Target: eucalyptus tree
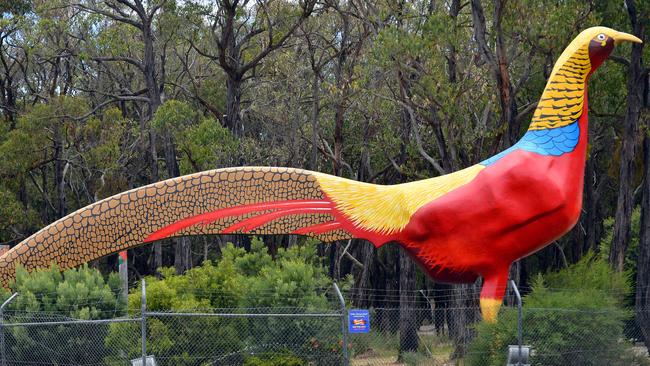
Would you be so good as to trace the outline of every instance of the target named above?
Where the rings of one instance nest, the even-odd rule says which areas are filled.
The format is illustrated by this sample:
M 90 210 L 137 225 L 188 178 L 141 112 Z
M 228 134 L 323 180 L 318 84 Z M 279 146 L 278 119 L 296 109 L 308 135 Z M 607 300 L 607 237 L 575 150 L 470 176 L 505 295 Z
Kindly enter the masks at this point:
M 636 137 L 635 129 L 639 123 L 643 132 L 642 148 L 643 166 L 643 179 L 640 187 L 642 191 L 639 247 L 637 255 L 636 272 L 636 287 L 635 312 L 638 325 L 642 332 L 646 346 L 650 348 L 650 137 L 649 133 L 650 129 L 650 91 L 648 87 L 650 80 L 650 66 L 647 62 L 647 58 L 650 53 L 645 45 L 650 39 L 650 5 L 646 3 L 628 0 L 625 3 L 629 24 L 634 34 L 643 40 L 645 44 L 633 44 L 629 60 L 619 60 L 628 68 L 627 83 L 627 103 L 625 115 L 624 139 L 619 176 L 619 193 L 615 218 L 614 235 L 610 255 L 610 262 L 617 269 L 622 270 L 631 233 L 631 205 L 633 205 L 633 195 L 631 188 L 634 165 L 634 145 Z
M 140 135 L 143 157 L 148 156 L 143 162 L 148 161 L 150 172 L 149 177 L 144 177 L 145 181 L 154 182 L 160 179 L 158 152 L 158 135 L 156 130 L 151 127 L 149 122 L 162 102 L 164 92 L 166 51 L 164 45 L 168 38 L 162 32 L 161 18 L 166 6 L 172 8 L 176 4 L 170 0 L 149 1 L 135 0 L 109 0 L 103 1 L 83 0 L 71 3 L 73 7 L 82 11 L 108 20 L 103 31 L 115 37 L 123 33 L 131 36 L 126 39 L 115 39 L 113 43 L 122 41 L 122 47 L 115 49 L 109 47 L 104 49 L 96 48 L 91 56 L 94 61 L 103 66 L 112 77 L 119 79 L 119 72 L 112 71 L 108 63 L 120 63 L 134 69 L 144 83 L 136 89 L 130 88 L 132 80 L 123 80 L 118 90 L 108 92 L 101 90 L 97 91 L 105 95 L 108 100 L 114 102 L 132 102 L 137 105 L 144 104 L 144 110 L 138 110 L 138 118 L 140 122 Z M 165 136 L 164 157 L 168 176 L 172 177 L 180 175 L 174 148 L 169 136 Z M 154 254 L 152 263 L 153 269 L 162 266 L 162 249 L 160 243 L 155 243 L 153 246 Z M 148 140 L 148 150 L 145 154 L 143 142 Z M 126 49 L 130 49 L 130 53 L 120 53 Z M 136 34 L 130 35 L 128 29 L 133 30 Z M 133 40 L 137 42 L 137 46 L 132 45 Z
M 310 115 L 311 123 L 311 135 L 309 136 L 311 145 L 311 150 L 308 167 L 317 171 L 320 140 L 321 136 L 320 129 L 319 116 L 321 112 L 322 86 L 325 69 L 332 61 L 336 57 L 337 53 L 335 41 L 337 36 L 331 12 L 324 12 L 300 25 L 298 34 L 304 43 L 304 46 L 312 74 L 311 89 L 311 111 Z
M 237 136 L 243 136 L 244 128 L 241 115 L 242 84 L 255 75 L 255 69 L 268 55 L 282 47 L 298 28 L 312 13 L 316 4 L 316 0 L 302 0 L 295 3 L 279 0 L 265 0 L 253 2 L 248 0 L 220 0 L 203 8 L 203 15 L 211 30 L 212 42 L 206 45 L 192 44 L 200 54 L 218 63 L 226 75 L 226 105 L 223 123 Z M 203 27 L 203 22 L 194 26 Z
M 169 1 L 163 0 L 155 2 L 144 2 L 140 0 L 114 0 L 101 1 L 89 0 L 72 3 L 72 6 L 82 11 L 104 17 L 114 23 L 131 28 L 138 34 L 141 44 L 141 50 L 138 55 L 116 54 L 110 48 L 105 50 L 105 54 L 92 55 L 92 59 L 99 63 L 110 63 L 115 62 L 128 64 L 136 69 L 144 82 L 143 88 L 139 90 L 130 90 L 122 87 L 116 92 L 108 93 L 107 97 L 114 101 L 129 101 L 146 104 L 146 110 L 140 115 L 142 139 L 145 140 L 145 124 L 150 120 L 160 104 L 164 81 L 162 78 L 164 74 L 158 61 L 159 55 L 155 46 L 156 39 L 160 36 L 156 33 L 156 22 L 163 7 Z M 150 180 L 155 181 L 159 180 L 158 163 L 158 155 L 155 132 L 148 128 L 148 133 L 151 175 Z M 109 23 L 107 30 L 111 30 Z
M 20 40 L 21 27 L 25 25 L 24 14 L 30 10 L 30 3 L 19 3 L 15 4 L 8 3 L 6 9 L 1 9 L 0 24 L 0 107 L 4 116 L 9 123 L 9 129 L 15 128 L 16 120 L 19 111 L 18 106 L 21 72 L 21 67 L 25 62 L 26 55 L 22 48 L 17 44 Z
M 644 44 L 633 44 L 629 60 L 616 59 L 624 63 L 627 69 L 627 103 L 625 112 L 621 151 L 619 175 L 619 186 L 615 217 L 614 234 L 609 258 L 612 265 L 619 271 L 624 270 L 624 262 L 627 249 L 631 236 L 631 216 L 633 208 L 633 181 L 635 166 L 635 150 L 640 116 L 643 108 L 648 105 L 648 69 L 644 66 L 643 58 Z M 625 5 L 630 25 L 634 34 L 645 40 L 649 25 L 647 20 L 650 15 L 650 8 L 643 2 L 637 2 L 633 0 L 626 0 Z

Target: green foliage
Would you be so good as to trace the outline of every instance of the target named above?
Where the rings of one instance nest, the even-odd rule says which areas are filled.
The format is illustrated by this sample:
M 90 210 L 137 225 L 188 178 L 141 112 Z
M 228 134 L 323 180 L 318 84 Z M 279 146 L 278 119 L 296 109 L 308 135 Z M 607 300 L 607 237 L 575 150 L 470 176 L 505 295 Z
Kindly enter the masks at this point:
M 531 293 L 524 297 L 524 343 L 532 346 L 536 353 L 531 362 L 536 364 L 551 365 L 584 364 L 595 365 L 629 365 L 635 362 L 629 350 L 630 345 L 623 341 L 624 337 L 623 329 L 625 321 L 633 315 L 623 308 L 623 302 L 626 294 L 630 291 L 629 282 L 625 274 L 614 272 L 606 260 L 590 253 L 577 263 L 561 271 L 538 276 L 533 283 Z M 502 365 L 506 363 L 507 345 L 516 344 L 517 328 L 517 309 L 507 308 L 500 315 L 497 323 L 493 324 L 483 322 L 477 325 L 477 335 L 470 348 L 469 355 L 470 364 L 493 365 Z
M 194 109 L 186 102 L 175 100 L 168 100 L 158 108 L 151 122 L 153 127 L 159 130 L 169 130 L 174 131 L 183 129 L 184 126 L 191 124 L 196 119 L 197 115 Z
M 629 271 L 631 278 L 635 278 L 638 252 L 640 229 L 640 207 L 636 206 L 632 212 L 631 221 L 630 241 L 628 243 L 624 265 L 625 270 Z M 603 220 L 603 226 L 604 234 L 599 246 L 599 251 L 600 255 L 603 259 L 607 260 L 610 253 L 611 244 L 613 240 L 614 218 L 610 217 Z
M 285 350 L 285 352 L 271 352 L 260 355 L 249 357 L 244 361 L 244 366 L 306 366 L 307 364 L 304 360 L 300 359 L 289 351 Z
M 26 231 L 31 227 L 40 225 L 40 220 L 36 212 L 30 207 L 24 207 L 18 200 L 14 193 L 0 186 L 0 242 L 8 243 L 15 242 L 23 238 L 16 234 Z
M 107 312 L 113 315 L 116 311 L 125 310 L 121 300 L 118 275 L 112 272 L 106 280 L 98 270 L 84 266 L 61 273 L 58 266 L 54 265 L 49 268 L 28 273 L 23 267 L 18 267 L 16 271 L 16 279 L 11 285 L 12 290 L 21 294 L 10 305 L 11 310 L 23 310 L 31 312 L 55 312 L 61 315 L 85 320 L 105 318 Z
M 16 197 L 22 195 L 30 200 L 24 203 L 33 205 L 22 211 L 30 218 L 22 221 L 39 224 L 30 210 L 46 204 L 42 190 L 48 191 L 51 187 L 42 187 L 43 181 L 47 181 L 48 173 L 52 171 L 48 165 L 56 161 L 70 162 L 68 182 L 72 182 L 83 175 L 73 173 L 79 160 L 79 152 L 70 146 L 81 147 L 85 134 L 80 122 L 71 118 L 83 114 L 88 110 L 85 98 L 60 96 L 51 98 L 48 104 L 37 104 L 30 110 L 19 117 L 15 128 L 6 134 L 4 140 L 0 138 L 0 172 L 0 179 L 4 188 L 13 191 Z M 0 217 L 0 221 L 14 221 L 18 218 L 11 219 L 5 216 Z M 34 184 L 37 174 L 41 175 L 40 183 Z M 55 146 L 59 146 L 59 156 L 55 156 Z M 26 233 L 35 229 L 29 226 L 28 230 L 20 230 Z
M 93 146 L 87 149 L 86 157 L 90 165 L 95 168 L 102 171 L 117 170 L 121 152 L 121 140 L 126 129 L 125 127 L 129 122 L 127 119 L 123 118 L 119 109 L 115 108 L 110 108 L 103 112 L 102 118 L 91 119 L 85 124 L 82 131 L 86 143 Z
M 181 162 L 181 173 L 187 173 L 214 168 L 230 162 L 230 158 L 236 154 L 238 144 L 228 129 L 222 126 L 215 120 L 208 118 L 204 118 L 197 124 L 189 127 L 177 133 L 176 138 L 178 142 L 179 149 L 184 153 Z
M 0 12 L 5 13 L 10 13 L 14 15 L 21 15 L 31 10 L 32 5 L 30 0 L 3 0 L 0 4 Z
M 20 293 L 8 307 L 9 315 L 15 310 L 21 317 L 12 321 L 35 322 L 77 319 L 85 320 L 102 319 L 124 314 L 125 306 L 119 293 L 119 279 L 117 274 L 111 274 L 106 280 L 98 270 L 84 266 L 61 273 L 57 266 L 30 273 L 20 267 L 16 270 L 16 279 L 12 286 L 13 291 Z M 42 327 L 11 327 L 7 329 L 12 354 L 18 359 L 36 359 L 40 362 L 51 364 L 73 363 L 78 364 L 101 364 L 101 355 L 105 353 L 104 346 L 102 341 L 108 332 L 107 327 L 93 325 L 89 326 L 77 325 Z M 42 317 L 47 313 L 47 318 Z
M 106 197 L 117 192 L 125 190 L 128 186 L 122 171 L 124 162 L 127 158 L 124 153 L 124 141 L 129 132 L 126 127 L 133 122 L 122 116 L 122 112 L 117 108 L 109 108 L 102 114 L 101 118 L 94 118 L 87 121 L 80 130 L 82 137 L 79 144 L 83 150 L 83 160 L 87 165 L 89 170 L 97 173 L 99 180 L 96 192 L 98 198 Z
M 218 74 L 215 78 L 211 78 L 205 81 L 201 86 L 199 92 L 202 98 L 220 110 L 225 110 L 226 104 L 226 90 L 222 87 L 226 80 Z
M 159 107 L 152 121 L 152 126 L 162 134 L 172 136 L 182 155 L 180 165 L 181 173 L 185 174 L 208 169 L 212 169 L 230 162 L 231 157 L 236 155 L 238 144 L 228 129 L 222 126 L 214 119 L 201 117 L 196 113 L 195 108 L 186 102 L 175 100 L 168 100 Z
M 228 244 L 222 251 L 222 258 L 217 264 L 207 261 L 181 275 L 176 275 L 172 268 L 161 268 L 162 278 L 147 277 L 147 306 L 149 311 L 168 311 L 185 312 L 192 311 L 213 312 L 217 309 L 247 308 L 272 307 L 294 307 L 301 311 L 331 308 L 321 290 L 330 284 L 326 270 L 320 264 L 316 255 L 314 243 L 279 250 L 275 259 L 268 254 L 266 245 L 258 238 L 253 238 L 250 251 Z M 162 317 L 149 319 L 150 336 L 149 345 L 153 353 L 159 355 L 182 355 L 190 351 L 192 357 L 215 358 L 243 349 L 256 354 L 275 350 L 279 347 L 295 352 L 307 347 L 313 357 L 332 357 L 338 354 L 336 337 L 340 324 L 337 318 L 327 319 L 293 319 L 289 321 L 282 318 L 241 318 L 203 317 L 199 318 Z M 137 324 L 112 324 L 106 342 L 107 348 L 129 349 L 129 358 L 137 357 L 140 351 L 137 344 L 125 347 L 123 340 L 132 337 L 139 329 Z M 141 292 L 135 289 L 129 296 L 129 309 L 138 309 L 141 299 Z M 174 356 L 174 365 L 192 365 L 195 359 Z M 305 344 L 305 339 L 324 345 L 313 350 L 312 343 Z M 262 357 L 249 362 L 275 362 Z M 119 364 L 119 359 L 105 359 L 108 364 Z

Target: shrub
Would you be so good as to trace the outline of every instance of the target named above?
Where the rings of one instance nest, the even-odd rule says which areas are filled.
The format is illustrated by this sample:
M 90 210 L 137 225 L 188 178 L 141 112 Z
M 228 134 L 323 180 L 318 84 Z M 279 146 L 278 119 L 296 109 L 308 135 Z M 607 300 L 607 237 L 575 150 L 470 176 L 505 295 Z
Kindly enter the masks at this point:
M 29 273 L 25 269 L 18 267 L 16 273 L 16 279 L 11 288 L 20 294 L 8 307 L 7 318 L 9 322 L 36 322 L 77 319 L 88 320 L 98 319 L 125 314 L 125 308 L 120 295 L 119 279 L 117 275 L 111 275 L 106 281 L 98 270 L 83 266 L 77 269 L 71 269 L 61 273 L 57 266 Z M 106 353 L 103 342 L 108 330 L 107 326 L 76 325 L 12 327 L 6 328 L 8 359 L 37 360 L 42 363 L 53 364 L 73 363 L 78 364 L 98 364 L 102 362 L 102 355 Z
M 244 362 L 243 366 L 306 366 L 307 364 L 305 361 L 299 358 L 294 354 L 287 350 L 273 353 L 268 353 L 256 356 L 248 357 Z
M 147 277 L 147 306 L 150 311 L 200 312 L 237 311 L 255 312 L 259 308 L 273 307 L 275 312 L 286 306 L 290 312 L 331 308 L 322 289 L 331 286 L 326 269 L 320 265 L 313 243 L 279 250 L 275 259 L 268 254 L 266 245 L 259 238 L 253 238 L 250 252 L 229 244 L 222 250 L 222 258 L 217 264 L 207 261 L 181 275 L 176 275 L 171 267 L 161 269 L 162 278 Z M 196 364 L 197 360 L 220 363 L 250 354 L 260 355 L 284 349 L 296 354 L 305 353 L 317 361 L 335 358 L 341 353 L 338 338 L 340 331 L 340 320 L 334 317 L 327 318 L 239 317 L 149 317 L 150 336 L 147 345 L 157 357 L 161 365 L 185 365 Z M 111 324 L 106 346 L 117 351 L 124 349 L 123 339 L 138 330 L 137 324 Z M 138 309 L 141 295 L 139 290 L 134 290 L 129 296 L 130 309 Z M 139 355 L 139 346 L 135 344 L 128 348 L 128 357 L 133 358 Z M 106 363 L 119 364 L 117 359 L 106 359 Z
M 524 328 L 524 344 L 531 345 L 535 351 L 531 363 L 546 365 L 586 364 L 593 365 L 629 365 L 635 362 L 629 350 L 630 346 L 624 339 L 623 329 L 625 322 L 632 314 L 622 306 L 625 298 L 629 291 L 629 284 L 626 274 L 612 271 L 605 260 L 590 253 L 577 263 L 558 272 L 540 275 L 534 280 L 531 293 L 524 298 L 523 320 Z M 502 365 L 506 363 L 507 345 L 517 344 L 517 309 L 507 308 L 500 315 L 497 323 L 491 324 L 483 322 L 477 325 L 477 335 L 470 347 L 468 357 L 471 365 Z

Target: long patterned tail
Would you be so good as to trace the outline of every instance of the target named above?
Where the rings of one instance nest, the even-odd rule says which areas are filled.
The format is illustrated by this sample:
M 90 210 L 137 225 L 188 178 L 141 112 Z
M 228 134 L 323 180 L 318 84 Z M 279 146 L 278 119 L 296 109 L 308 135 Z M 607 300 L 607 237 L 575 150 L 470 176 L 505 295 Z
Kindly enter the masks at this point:
M 314 173 L 297 169 L 243 167 L 208 171 L 160 182 L 115 195 L 79 210 L 49 225 L 16 246 L 0 258 L 0 279 L 6 287 L 14 276 L 17 263 L 30 270 L 55 263 L 63 270 L 148 242 L 175 236 L 245 233 L 256 234 L 296 234 L 316 236 L 324 242 L 352 238 L 352 234 L 345 229 L 349 225 L 323 191 Z

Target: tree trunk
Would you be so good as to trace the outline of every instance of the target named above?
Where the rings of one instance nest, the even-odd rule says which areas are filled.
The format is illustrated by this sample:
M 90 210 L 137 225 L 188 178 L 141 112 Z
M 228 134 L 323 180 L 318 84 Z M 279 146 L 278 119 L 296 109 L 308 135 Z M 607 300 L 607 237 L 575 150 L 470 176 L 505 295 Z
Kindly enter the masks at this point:
M 312 91 L 312 105 L 311 118 L 312 128 L 311 143 L 312 145 L 311 150 L 310 165 L 310 169 L 317 170 L 318 148 L 319 125 L 319 121 L 318 119 L 319 115 L 320 93 L 320 80 L 318 71 L 314 70 L 313 72 Z
M 452 294 L 451 309 L 449 309 L 449 335 L 453 342 L 455 347 L 453 355 L 454 359 L 462 358 L 466 353 L 467 347 L 474 335 L 473 329 L 470 325 L 480 321 L 480 315 L 477 295 L 480 291 L 480 285 L 476 284 L 470 285 L 452 285 Z
M 16 122 L 17 104 L 15 94 L 14 87 L 11 83 L 11 78 L 7 88 L 7 101 L 6 114 L 8 119 L 10 123 L 10 129 L 14 129 L 16 126 Z
M 183 237 L 176 239 L 174 266 L 177 274 L 182 274 L 186 271 L 192 267 L 191 252 L 191 241 L 186 237 Z
M 643 44 L 633 43 L 628 70 L 627 87 L 627 104 L 622 141 L 619 177 L 619 188 L 614 227 L 614 234 L 609 255 L 609 262 L 618 271 L 623 271 L 627 248 L 631 237 L 631 217 L 633 206 L 633 187 L 635 147 L 638 121 L 643 104 L 644 81 L 642 77 L 643 70 L 642 61 Z M 644 27 L 642 19 L 637 19 L 636 9 L 633 1 L 627 0 L 626 3 L 628 12 L 634 32 L 638 36 L 643 38 Z
M 149 133 L 149 139 L 151 175 L 150 179 L 153 183 L 159 181 L 158 158 L 157 152 L 156 135 L 156 131 L 152 128 L 150 128 Z M 162 253 L 162 244 L 159 242 L 155 242 L 152 249 L 153 251 L 153 261 L 151 264 L 151 269 L 153 273 L 163 266 Z
M 340 101 L 336 108 L 335 117 L 334 140 L 334 174 L 340 176 L 342 173 L 342 153 L 344 137 L 343 134 L 343 130 L 345 110 L 344 102 Z
M 457 164 L 455 164 L 456 160 L 452 155 L 447 145 L 447 139 L 445 136 L 437 111 L 433 106 L 429 107 L 429 112 L 428 121 L 431 126 L 433 131 L 440 156 L 439 160 L 441 165 L 445 172 L 450 172 L 458 169 Z
M 241 107 L 241 87 L 242 81 L 240 76 L 228 74 L 226 82 L 227 89 L 226 102 L 226 115 L 224 119 L 227 128 L 236 136 L 243 136 L 244 128 L 240 117 Z
M 650 118 L 646 116 L 643 143 L 643 176 L 639 242 L 637 262 L 636 293 L 635 309 L 637 323 L 642 333 L 646 347 L 650 348 L 650 138 L 648 134 L 650 130 Z M 635 119 L 639 117 L 640 108 L 650 106 L 650 91 L 648 87 L 648 75 L 644 73 L 642 57 L 644 44 L 633 44 L 628 79 L 628 107 L 626 118 Z M 625 3 L 632 26 L 634 34 L 645 41 L 645 23 L 648 16 L 647 11 L 638 15 L 634 0 L 626 0 Z M 633 94 L 631 87 L 635 87 Z
M 417 351 L 419 341 L 417 333 L 418 324 L 413 307 L 415 300 L 415 287 L 416 275 L 415 264 L 404 249 L 401 246 L 397 256 L 399 268 L 399 292 L 400 296 L 399 317 L 399 329 L 400 339 L 399 360 L 402 361 L 404 353 Z M 405 149 L 408 145 L 411 136 L 412 116 L 405 107 L 402 112 L 400 137 L 401 139 L 401 153 L 398 162 L 400 164 L 405 164 L 408 156 Z M 398 76 L 400 87 L 400 96 L 406 103 L 410 102 L 411 90 L 410 90 L 412 83 L 418 79 L 420 75 L 416 73 L 406 75 L 399 69 Z M 404 177 L 400 177 L 400 181 L 404 181 Z
M 594 186 L 595 182 L 593 181 L 594 173 L 594 158 L 588 157 L 586 164 L 585 174 L 583 207 L 585 212 L 582 216 L 581 224 L 584 228 L 585 232 L 581 251 L 581 255 L 587 252 L 590 248 L 594 248 L 596 244 L 596 209 L 597 211 L 596 202 L 596 191 Z
M 334 130 L 334 175 L 340 175 L 342 168 L 341 164 L 343 144 L 343 130 L 345 119 L 345 115 L 347 107 L 348 90 L 350 78 L 345 76 L 349 66 L 347 66 L 349 49 L 349 42 L 348 42 L 350 30 L 349 23 L 349 14 L 341 12 L 340 15 L 342 23 L 340 31 L 341 39 L 339 52 L 336 59 L 335 72 L 336 87 L 339 95 L 335 105 Z
M 154 36 L 152 32 L 150 20 L 143 20 L 143 29 L 142 33 L 144 45 L 144 58 L 143 62 L 144 70 L 144 76 L 147 89 L 147 93 L 149 100 L 148 119 L 151 119 L 160 105 L 161 101 L 159 86 L 157 81 L 156 68 L 156 56 L 154 48 Z
M 637 261 L 636 294 L 636 301 L 635 306 L 637 323 L 643 335 L 646 347 L 650 348 L 650 137 L 646 134 L 643 141 L 644 173 L 643 188 L 641 207 L 639 250 Z M 646 128 L 650 128 L 649 122 Z
M 175 248 L 175 256 L 174 265 L 177 273 L 181 274 L 192 267 L 190 254 L 191 248 L 191 244 L 188 238 L 183 237 L 173 240 Z M 180 171 L 177 160 L 177 155 L 174 140 L 169 130 L 165 130 L 164 135 L 165 142 L 164 149 L 164 157 L 168 178 L 172 178 L 180 176 Z M 154 251 L 154 262 L 162 262 L 162 258 L 157 258 L 159 253 Z
M 154 47 L 155 37 L 152 28 L 153 14 L 149 17 L 141 16 L 142 26 L 141 30 L 144 45 L 142 67 L 143 65 L 143 74 L 147 91 L 148 102 L 147 105 L 147 112 L 145 116 L 145 121 L 150 122 L 161 103 L 161 96 L 157 77 L 156 56 L 156 52 Z M 156 182 L 160 179 L 158 167 L 157 134 L 149 122 L 149 152 L 151 155 L 151 181 Z M 162 260 L 162 248 L 160 243 L 153 243 L 153 255 L 152 270 L 155 271 L 163 265 Z
M 373 288 L 370 279 L 372 265 L 375 260 L 375 253 L 376 249 L 372 243 L 365 241 L 356 240 L 353 244 L 356 248 L 357 258 L 364 266 L 354 275 L 356 292 L 354 302 L 358 307 L 368 307 L 372 305 L 370 300 L 368 297 L 367 289 Z
M 41 220 L 44 222 L 51 222 L 49 212 L 50 208 L 52 208 L 54 212 L 54 207 L 50 207 L 52 206 L 49 195 L 48 183 L 47 174 L 47 170 L 45 166 L 41 166 L 39 170 L 40 170 L 41 186 L 42 191 L 41 192 L 43 197 L 41 209 Z M 34 179 L 35 186 L 39 186 L 38 185 L 35 179 Z M 45 159 L 47 159 L 47 154 L 46 154 Z M 53 213 L 56 215 L 56 212 Z
M 507 55 L 503 32 L 501 25 L 502 17 L 507 0 L 496 0 L 494 6 L 494 27 L 496 31 L 496 59 L 495 76 L 499 93 L 499 97 L 502 114 L 501 119 L 503 125 L 507 126 L 507 146 L 513 145 L 519 139 L 519 126 L 515 119 L 517 112 L 516 100 L 514 94 L 514 89 L 510 77 L 508 67 L 509 61 Z
M 453 43 L 449 43 L 447 47 L 448 48 L 447 67 L 448 78 L 449 82 L 453 84 L 457 82 L 457 53 L 455 45 Z M 454 30 L 453 28 L 454 35 L 456 30 L 456 23 L 458 15 L 460 11 L 460 0 L 452 0 L 450 4 L 448 13 L 454 25 Z M 431 16 L 433 11 L 432 7 L 433 5 L 433 1 L 431 1 L 430 6 L 430 11 L 429 15 Z
M 207 261 L 208 259 L 210 242 L 209 241 L 205 236 L 203 239 L 202 237 L 203 243 L 203 262 Z
M 240 71 L 241 63 L 240 50 L 237 44 L 237 36 L 235 26 L 237 14 L 237 3 L 226 3 L 221 5 L 224 10 L 224 19 L 221 28 L 221 37 L 218 39 L 217 46 L 219 50 L 219 62 L 226 74 L 226 114 L 224 117 L 225 126 L 232 132 L 234 136 L 242 136 L 243 128 L 240 118 L 241 87 L 243 74 Z
M 26 179 L 24 174 L 19 175 L 19 185 L 18 196 L 24 210 L 27 211 L 28 207 L 28 200 L 29 196 L 28 195 Z
M 151 120 L 161 103 L 161 97 L 156 72 L 156 53 L 154 47 L 154 36 L 151 27 L 151 19 L 142 19 L 143 27 L 142 34 L 144 45 L 143 72 L 149 100 L 147 108 L 146 118 L 147 122 Z M 159 179 L 157 141 L 157 132 L 149 125 L 149 137 L 151 160 L 151 181 L 156 183 Z M 154 271 L 163 266 L 162 257 L 162 250 L 161 243 L 153 243 L 153 261 L 152 266 Z
M 447 324 L 447 329 L 451 329 L 451 322 L 449 309 L 451 301 L 450 295 L 451 295 L 452 288 L 450 284 L 435 283 L 433 289 L 433 300 L 435 309 L 433 314 L 435 327 L 437 336 L 441 336 L 445 334 L 445 324 Z
M 16 114 L 17 110 L 16 99 L 16 93 L 12 75 L 8 65 L 5 60 L 4 55 L 0 55 L 0 59 L 5 69 L 4 79 L 0 81 L 2 92 L 0 94 L 2 105 L 3 113 L 9 123 L 9 129 L 12 130 L 16 128 Z
M 165 161 L 168 178 L 172 178 L 180 176 L 180 171 L 177 160 L 177 154 L 175 145 L 173 137 L 168 129 L 164 132 L 165 142 L 164 150 L 165 156 Z
M 609 256 L 609 260 L 612 266 L 618 271 L 622 271 L 624 268 L 625 257 L 628 244 L 631 238 L 631 216 L 633 203 L 632 200 L 632 180 L 634 173 L 634 140 L 636 133 L 636 119 L 630 119 L 626 118 L 625 125 L 625 130 L 622 141 L 619 177 L 619 188 L 614 227 L 614 235 Z M 628 107 L 628 111 L 633 108 Z
M 67 208 L 65 186 L 65 166 L 66 164 L 63 159 L 63 141 L 62 122 L 57 120 L 54 124 L 53 134 L 54 146 L 54 157 L 55 161 L 54 168 L 57 199 L 57 203 L 56 210 L 57 208 L 56 217 L 59 218 L 64 217 L 66 214 Z
M 487 30 L 484 11 L 480 0 L 471 0 L 471 8 L 474 32 L 474 36 L 480 53 L 490 67 L 496 82 L 496 90 L 498 94 L 501 112 L 501 123 L 506 129 L 507 133 L 505 146 L 509 146 L 513 144 L 517 141 L 519 133 L 519 127 L 515 118 L 517 110 L 516 104 L 515 93 L 510 77 L 508 67 L 509 62 L 502 27 L 502 16 L 508 0 L 494 0 L 494 10 L 492 22 L 492 27 L 496 35 L 496 52 L 493 53 L 492 48 L 487 39 Z
M 413 308 L 416 299 L 415 292 L 416 275 L 415 264 L 403 248 L 400 248 L 399 257 L 400 274 L 399 279 L 400 308 L 399 315 L 399 332 L 400 336 L 399 361 L 402 361 L 403 353 L 412 352 L 416 352 L 419 344 L 419 340 L 417 332 L 418 324 L 416 313 Z
M 394 298 L 394 294 L 398 293 L 399 289 L 399 282 L 396 280 L 399 275 L 399 249 L 395 246 L 391 246 L 384 250 L 384 256 L 386 268 L 390 270 L 383 274 L 385 277 L 385 294 L 386 298 L 383 303 L 381 316 L 382 318 L 382 330 L 393 334 L 399 330 L 399 310 L 398 303 Z

